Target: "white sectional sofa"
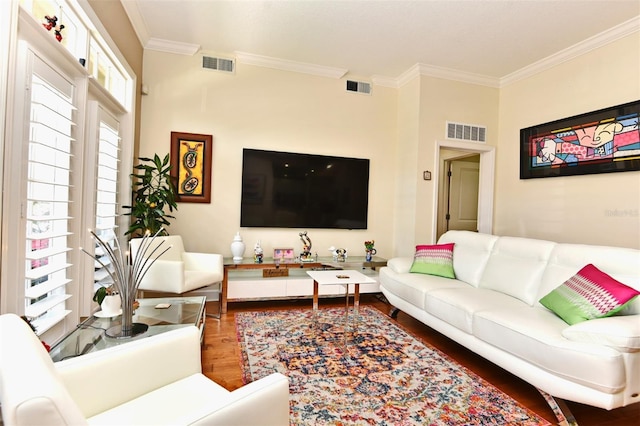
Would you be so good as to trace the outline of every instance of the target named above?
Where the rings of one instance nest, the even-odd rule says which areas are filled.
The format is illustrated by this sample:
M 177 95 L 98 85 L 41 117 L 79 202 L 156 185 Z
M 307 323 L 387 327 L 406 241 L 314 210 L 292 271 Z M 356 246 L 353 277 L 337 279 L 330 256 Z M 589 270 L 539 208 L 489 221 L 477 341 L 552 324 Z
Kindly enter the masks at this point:
M 590 320 L 571 325 L 539 303 L 540 299 L 570 278 L 587 264 L 592 264 L 618 281 L 636 289 L 640 289 L 640 250 L 612 247 L 557 243 L 549 241 L 482 234 L 464 231 L 449 231 L 440 238 L 437 244 L 454 243 L 453 258 L 454 279 L 420 273 L 409 272 L 414 258 L 392 258 L 380 272 L 380 288 L 391 304 L 401 310 L 554 397 L 610 409 L 640 402 L 640 297 L 636 297 L 614 316 Z

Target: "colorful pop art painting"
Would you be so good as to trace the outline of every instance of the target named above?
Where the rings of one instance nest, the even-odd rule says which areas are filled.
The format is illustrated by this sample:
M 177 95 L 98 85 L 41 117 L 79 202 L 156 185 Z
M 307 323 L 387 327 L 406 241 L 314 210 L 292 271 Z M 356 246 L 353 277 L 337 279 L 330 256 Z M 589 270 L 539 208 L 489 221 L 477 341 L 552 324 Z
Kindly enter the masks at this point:
M 640 110 L 640 100 L 523 129 L 520 132 L 520 179 L 630 171 L 640 170 L 640 130 L 639 126 Z

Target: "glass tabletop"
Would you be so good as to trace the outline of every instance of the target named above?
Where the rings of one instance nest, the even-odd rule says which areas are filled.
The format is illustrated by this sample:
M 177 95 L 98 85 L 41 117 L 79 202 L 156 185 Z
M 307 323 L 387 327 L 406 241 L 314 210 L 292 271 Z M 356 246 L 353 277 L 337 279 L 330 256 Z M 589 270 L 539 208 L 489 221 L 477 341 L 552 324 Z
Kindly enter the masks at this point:
M 106 332 L 109 328 L 121 324 L 120 315 L 109 317 L 102 317 L 100 311 L 76 326 L 78 327 L 50 349 L 50 356 L 55 361 L 59 361 L 64 359 L 81 355 L 158 334 L 171 330 L 191 325 L 200 326 L 204 320 L 206 299 L 203 295 L 193 297 L 178 297 L 138 299 L 140 305 L 136 310 L 133 317 L 133 322 L 145 324 L 149 326 L 147 331 L 138 336 L 127 339 L 109 337 Z M 170 305 L 165 308 L 157 307 L 160 306 Z

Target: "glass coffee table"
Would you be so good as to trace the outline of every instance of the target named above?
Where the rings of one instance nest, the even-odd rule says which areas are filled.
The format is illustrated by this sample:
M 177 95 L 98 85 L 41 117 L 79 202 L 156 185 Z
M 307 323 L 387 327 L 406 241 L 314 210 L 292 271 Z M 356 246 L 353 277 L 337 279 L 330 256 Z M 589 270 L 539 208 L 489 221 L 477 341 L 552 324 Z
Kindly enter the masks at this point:
M 140 304 L 133 317 L 133 322 L 149 325 L 147 331 L 137 336 L 127 339 L 109 337 L 106 333 L 107 329 L 121 324 L 120 315 L 104 317 L 100 311 L 76 326 L 78 327 L 50 349 L 50 355 L 53 361 L 60 361 L 67 358 L 73 357 L 155 335 L 179 328 L 194 325 L 200 329 L 202 337 L 205 321 L 206 297 L 202 296 L 192 297 L 144 298 L 137 300 Z M 159 308 L 156 306 L 169 304 L 168 308 Z

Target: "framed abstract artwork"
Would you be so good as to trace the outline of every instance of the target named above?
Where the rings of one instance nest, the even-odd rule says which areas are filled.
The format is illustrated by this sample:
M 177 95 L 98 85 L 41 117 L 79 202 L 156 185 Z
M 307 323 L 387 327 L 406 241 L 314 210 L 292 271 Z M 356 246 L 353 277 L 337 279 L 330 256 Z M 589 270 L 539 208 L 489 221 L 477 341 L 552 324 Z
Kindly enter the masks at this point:
M 592 174 L 640 170 L 640 130 L 639 126 L 640 108 L 640 100 L 522 129 L 520 133 L 520 179 Z
M 171 132 L 171 171 L 177 191 L 177 201 L 181 202 L 202 203 L 211 203 L 211 173 L 212 151 L 212 135 L 207 135 L 187 133 Z

